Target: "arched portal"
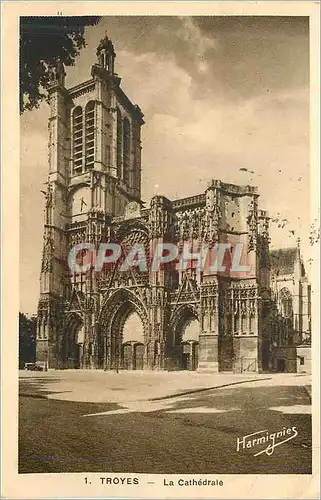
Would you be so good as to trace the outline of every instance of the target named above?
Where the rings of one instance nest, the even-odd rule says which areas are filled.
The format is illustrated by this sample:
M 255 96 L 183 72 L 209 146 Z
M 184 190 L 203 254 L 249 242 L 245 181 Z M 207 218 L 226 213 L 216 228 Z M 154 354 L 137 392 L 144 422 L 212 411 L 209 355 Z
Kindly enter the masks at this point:
M 199 335 L 199 323 L 196 317 L 191 316 L 186 322 L 183 328 L 183 332 L 181 344 L 182 344 L 182 368 L 188 370 L 196 370 L 198 366 L 198 357 Z
M 200 325 L 199 324 L 197 312 L 192 306 L 183 306 L 177 310 L 172 319 L 172 345 L 169 357 L 171 358 L 170 362 L 173 368 L 184 370 L 196 370 L 198 366 L 198 356 L 199 334 Z
M 133 310 L 128 316 L 124 324 L 122 334 L 122 354 L 121 367 L 125 369 L 142 370 L 144 363 L 144 329 L 142 321 L 138 313 Z
M 70 368 L 77 369 L 82 367 L 83 363 L 83 354 L 84 332 L 83 323 L 80 315 L 76 314 L 72 314 L 68 320 L 65 327 L 65 334 L 63 338 L 61 357 L 62 359 L 62 366 L 65 368 Z
M 123 328 L 123 342 L 137 342 L 144 343 L 144 329 L 142 321 L 139 315 L 135 310 L 130 313 L 125 322 Z
M 132 370 L 139 369 L 143 369 L 144 365 L 145 348 L 148 329 L 148 320 L 146 307 L 143 303 L 134 293 L 129 290 L 124 288 L 119 290 L 106 300 L 101 312 L 99 326 L 98 358 L 100 367 L 109 370 L 128 369 Z

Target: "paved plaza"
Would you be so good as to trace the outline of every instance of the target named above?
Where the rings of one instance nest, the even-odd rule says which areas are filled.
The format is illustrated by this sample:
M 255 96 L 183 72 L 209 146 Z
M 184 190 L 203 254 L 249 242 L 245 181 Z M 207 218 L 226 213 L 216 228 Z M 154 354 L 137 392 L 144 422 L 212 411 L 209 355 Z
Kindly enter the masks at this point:
M 35 392 L 40 395 L 46 393 L 48 398 L 71 401 L 98 403 L 113 402 L 117 403 L 139 401 L 168 397 L 205 390 L 211 388 L 242 384 L 248 384 L 257 386 L 278 385 L 302 385 L 307 386 L 311 385 L 311 375 L 285 374 L 259 374 L 201 373 L 189 371 L 172 372 L 154 371 L 120 371 L 119 373 L 111 371 L 106 372 L 97 370 L 58 370 L 56 371 L 42 372 L 20 371 L 21 390 L 29 394 Z
M 203 374 L 188 372 L 169 373 L 163 372 L 133 372 L 57 371 L 51 372 L 22 372 L 20 380 L 19 440 L 19 472 L 101 472 L 222 474 L 227 473 L 264 473 L 273 474 L 292 473 L 311 474 L 312 445 L 311 426 L 310 375 L 298 376 L 294 374 L 257 375 Z M 237 440 L 257 432 L 275 432 L 296 428 L 297 436 L 274 449 L 272 456 L 263 453 L 257 457 L 251 449 L 237 449 Z

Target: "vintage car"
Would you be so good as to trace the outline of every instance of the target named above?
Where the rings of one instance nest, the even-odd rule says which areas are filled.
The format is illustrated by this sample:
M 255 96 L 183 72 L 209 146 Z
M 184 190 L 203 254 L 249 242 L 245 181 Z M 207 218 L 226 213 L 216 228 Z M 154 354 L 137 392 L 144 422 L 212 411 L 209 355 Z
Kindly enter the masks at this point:
M 44 371 L 45 369 L 45 368 L 42 364 L 35 362 L 28 362 L 30 363 L 25 363 L 24 369 L 30 371 Z

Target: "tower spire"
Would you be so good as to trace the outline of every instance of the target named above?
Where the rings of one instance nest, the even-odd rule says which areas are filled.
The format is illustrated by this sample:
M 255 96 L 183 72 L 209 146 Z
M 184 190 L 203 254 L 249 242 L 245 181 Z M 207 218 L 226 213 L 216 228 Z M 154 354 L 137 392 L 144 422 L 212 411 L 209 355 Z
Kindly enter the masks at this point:
M 97 56 L 99 65 L 109 72 L 110 74 L 114 74 L 114 63 L 116 55 L 115 53 L 113 44 L 107 35 L 107 29 L 105 32 L 105 36 L 100 42 L 97 48 Z
M 59 60 L 53 65 L 49 68 L 50 82 L 51 85 L 60 84 L 63 88 L 65 84 L 65 79 L 66 73 L 64 68 L 64 64 Z

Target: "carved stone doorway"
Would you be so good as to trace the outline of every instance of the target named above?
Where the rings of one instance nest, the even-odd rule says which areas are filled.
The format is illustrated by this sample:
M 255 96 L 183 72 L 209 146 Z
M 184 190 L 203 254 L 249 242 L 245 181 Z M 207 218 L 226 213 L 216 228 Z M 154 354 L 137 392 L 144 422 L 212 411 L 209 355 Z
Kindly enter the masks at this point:
M 99 356 L 100 362 L 106 370 L 116 370 L 120 369 L 129 370 L 140 370 L 144 368 L 145 358 L 145 339 L 147 334 L 148 322 L 146 311 L 142 302 L 129 290 L 123 289 L 116 292 L 106 303 L 101 315 L 101 320 L 99 330 Z
M 136 344 L 135 347 L 135 368 L 133 369 L 139 370 L 143 370 L 144 368 L 144 353 L 145 347 L 144 349 L 144 344 Z
M 131 342 L 127 342 L 122 345 L 122 349 L 121 362 L 120 367 L 125 370 L 143 370 L 144 366 L 144 355 L 145 349 L 143 343 Z
M 179 370 L 197 370 L 198 366 L 198 356 L 199 334 L 200 327 L 196 312 L 194 308 L 188 305 L 181 307 L 173 317 L 173 343 L 174 345 L 172 351 L 172 366 Z
M 62 365 L 63 368 L 76 369 L 82 368 L 83 362 L 83 346 L 84 338 L 83 323 L 81 317 L 77 314 L 70 317 L 67 323 L 61 351 Z
M 195 341 L 185 341 L 187 342 L 182 342 L 182 352 L 181 365 L 181 369 L 186 370 L 194 371 L 197 370 L 198 366 L 198 349 L 199 343 Z

